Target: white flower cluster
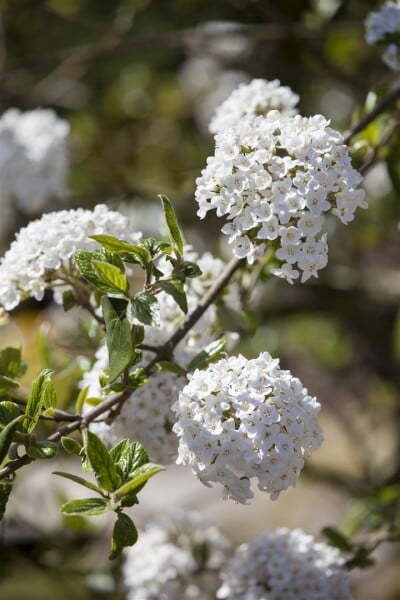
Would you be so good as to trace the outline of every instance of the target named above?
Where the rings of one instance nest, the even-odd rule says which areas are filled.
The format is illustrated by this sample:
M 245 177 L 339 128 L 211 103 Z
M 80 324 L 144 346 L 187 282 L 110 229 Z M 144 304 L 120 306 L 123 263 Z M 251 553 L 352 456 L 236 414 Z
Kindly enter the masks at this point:
M 271 499 L 276 499 L 282 490 L 294 485 L 304 464 L 304 456 L 309 455 L 321 445 L 323 438 L 317 419 L 320 406 L 315 398 L 310 397 L 300 381 L 289 372 L 279 369 L 279 361 L 265 352 L 255 359 L 249 360 L 240 355 L 217 361 L 202 371 L 196 370 L 189 378 L 189 382 L 179 395 L 179 399 L 172 407 L 178 418 L 173 430 L 179 438 L 179 454 L 177 463 L 190 466 L 194 474 L 207 486 L 216 481 L 224 487 L 223 499 L 230 498 L 242 504 L 254 496 L 250 488 L 252 478 L 257 478 L 259 489 L 270 494 Z
M 235 600 L 351 600 L 348 572 L 343 568 L 344 560 L 338 550 L 322 542 L 318 542 L 311 536 L 298 529 L 292 530 L 282 528 L 263 534 L 254 539 L 251 543 L 240 546 L 222 574 L 223 584 L 217 593 L 217 598 Z
M 125 437 L 139 441 L 145 448 L 152 460 L 164 464 L 169 460 L 176 460 L 178 441 L 171 428 L 175 422 L 175 415 L 170 408 L 187 382 L 185 377 L 169 372 L 162 371 L 153 374 L 145 385 L 137 389 L 124 404 L 119 414 L 111 424 L 101 423 L 92 423 L 90 427 L 107 445 L 112 446 Z M 174 357 L 181 365 L 186 367 L 194 356 L 208 344 L 217 338 L 220 331 L 216 306 L 212 305 L 198 322 L 189 332 L 174 351 Z M 188 247 L 184 247 L 184 255 L 186 260 L 196 261 L 203 273 L 200 277 L 187 280 L 187 297 L 190 312 L 196 308 L 201 298 L 224 267 L 223 261 L 207 253 L 200 257 Z M 160 307 L 160 327 L 145 326 L 145 343 L 152 345 L 159 345 L 166 341 L 183 321 L 185 317 L 171 296 L 162 292 L 157 296 Z M 99 376 L 108 366 L 107 346 L 101 346 L 96 355 L 96 361 L 92 369 L 83 376 L 81 387 L 89 386 L 89 397 L 102 397 L 102 390 L 99 383 Z M 239 288 L 237 284 L 232 283 L 228 286 L 226 294 L 223 298 L 231 308 L 240 308 Z M 163 261 L 159 266 L 167 277 L 172 268 L 169 262 Z M 146 363 L 153 356 L 145 351 L 141 365 Z M 228 337 L 232 343 L 236 340 L 237 335 L 228 332 Z
M 381 50 L 382 60 L 393 70 L 400 71 L 400 2 L 393 2 L 389 1 L 380 6 L 378 10 L 369 14 L 365 22 L 365 40 L 370 45 L 376 45 Z
M 87 236 L 98 234 L 105 234 L 131 241 L 137 241 L 141 234 L 130 229 L 129 220 L 118 212 L 111 211 L 104 205 L 98 205 L 92 210 L 79 209 L 59 211 L 45 214 L 19 231 L 10 248 L 0 260 L 0 306 L 12 311 L 24 298 L 30 297 L 41 300 L 47 287 L 63 281 L 63 269 L 69 273 L 73 256 L 77 250 L 99 250 L 99 245 Z M 55 296 L 56 301 L 61 301 L 61 296 L 59 292 Z
M 4 113 L 0 120 L 0 206 L 15 206 L 22 212 L 30 216 L 35 216 L 42 212 L 48 205 L 49 201 L 65 193 L 65 187 L 69 163 L 68 157 L 67 140 L 69 132 L 69 126 L 67 122 L 58 118 L 54 111 L 49 109 L 37 109 L 32 111 L 22 112 L 17 109 L 10 109 Z
M 329 127 L 329 122 L 321 114 L 308 118 L 299 116 L 285 117 L 277 111 L 270 111 L 266 117 L 244 117 L 228 131 L 217 133 L 215 155 L 208 159 L 207 166 L 197 180 L 196 199 L 199 205 L 198 216 L 203 219 L 208 211 L 215 209 L 217 215 L 228 220 L 222 229 L 238 258 L 246 258 L 250 264 L 264 254 L 266 241 L 272 242 L 280 267 L 271 271 L 292 283 L 302 271 L 302 283 L 312 276 L 318 276 L 318 271 L 327 264 L 327 246 L 325 236 L 317 238 L 323 226 L 325 213 L 331 212 L 344 223 L 353 220 L 356 207 L 366 207 L 365 192 L 357 187 L 361 180 L 360 174 L 352 168 L 347 148 L 342 143 L 342 135 Z
M 128 600 L 214 600 L 219 583 L 218 575 L 230 553 L 230 545 L 219 531 L 198 515 L 177 513 L 169 517 L 165 516 L 149 526 L 147 530 L 139 535 L 139 539 L 135 546 L 128 549 L 123 569 L 123 578 L 127 593 Z
M 292 91 L 289 87 L 280 85 L 280 81 L 276 79 L 271 81 L 260 79 L 254 79 L 249 83 L 241 83 L 221 105 L 217 109 L 215 114 L 210 123 L 209 128 L 210 133 L 215 133 L 227 131 L 240 120 L 243 116 L 256 116 L 260 115 L 264 116 L 271 110 L 279 110 L 283 115 L 292 116 L 298 112 L 296 106 L 299 101 L 299 96 Z

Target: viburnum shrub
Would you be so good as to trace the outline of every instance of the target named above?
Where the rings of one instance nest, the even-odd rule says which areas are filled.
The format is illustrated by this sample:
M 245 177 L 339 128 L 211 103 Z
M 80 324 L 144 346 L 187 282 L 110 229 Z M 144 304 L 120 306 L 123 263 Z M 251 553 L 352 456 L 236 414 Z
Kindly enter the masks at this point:
M 373 546 L 358 544 L 332 528 L 324 530 L 330 544 L 319 542 L 299 529 L 269 531 L 235 550 L 219 532 L 199 516 L 168 512 L 139 535 L 128 509 L 138 504 L 140 493 L 149 480 L 172 463 L 189 467 L 201 485 L 221 487 L 222 499 L 248 505 L 256 487 L 273 501 L 296 483 L 309 456 L 320 448 L 324 437 L 318 420 L 321 404 L 266 348 L 257 356 L 244 357 L 235 347 L 245 326 L 249 326 L 248 299 L 253 273 L 284 278 L 280 285 L 305 283 L 327 266 L 329 222 L 344 226 L 355 218 L 357 208 L 367 208 L 361 174 L 352 164 L 349 141 L 380 113 L 376 108 L 342 136 L 323 115 L 297 115 L 298 95 L 278 82 L 258 79 L 238 87 L 217 110 L 209 129 L 215 134 L 215 150 L 196 182 L 195 199 L 201 220 L 215 210 L 234 257 L 228 262 L 208 252 L 201 254 L 186 243 L 170 200 L 160 195 L 167 235 L 144 237 L 133 220 L 103 205 L 50 212 L 22 227 L 0 261 L 0 305 L 3 317 L 29 298 L 53 300 L 67 311 L 73 308 L 88 313 L 94 361 L 81 361 L 74 407 L 59 406 L 51 368 L 45 368 L 27 389 L 19 384 L 25 369 L 21 348 L 10 346 L 0 351 L 0 518 L 4 515 L 17 471 L 36 460 L 55 458 L 60 446 L 82 464 L 83 476 L 65 470 L 54 473 L 86 488 L 84 498 L 65 501 L 60 508 L 64 515 L 94 516 L 114 512 L 111 559 L 130 546 L 122 572 L 129 599 L 190 598 L 345 600 L 350 598 L 347 568 L 368 565 Z M 67 125 L 48 110 L 25 113 L 10 109 L 0 120 L 0 193 L 24 206 L 28 215 L 65 185 Z M 389 2 L 367 20 L 367 42 L 388 42 L 387 34 L 398 34 L 398 5 Z M 397 42 L 390 39 L 385 60 L 397 53 Z M 42 429 L 42 419 L 54 426 L 54 432 Z

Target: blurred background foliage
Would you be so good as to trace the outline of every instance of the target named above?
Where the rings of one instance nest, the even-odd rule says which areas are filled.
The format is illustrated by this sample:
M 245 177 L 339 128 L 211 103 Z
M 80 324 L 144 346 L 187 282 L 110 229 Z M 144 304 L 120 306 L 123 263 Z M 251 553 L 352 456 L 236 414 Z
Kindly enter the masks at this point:
M 215 108 L 240 82 L 256 77 L 279 80 L 299 94 L 303 115 L 322 113 L 341 131 L 370 109 L 397 80 L 363 39 L 363 19 L 381 3 L 370 0 L 288 0 L 278 3 L 273 0 L 117 0 L 2 0 L 0 7 L 0 109 L 51 107 L 71 124 L 71 157 L 70 194 L 63 199 L 64 207 L 93 206 L 100 201 L 127 211 L 143 230 L 152 234 L 159 220 L 157 193 L 170 195 L 189 239 L 199 249 L 229 255 L 219 236 L 219 224 L 209 215 L 205 223 L 198 221 L 193 197 L 195 180 L 213 149 L 213 140 L 206 128 Z M 365 183 L 369 205 L 348 227 L 328 221 L 330 262 L 317 280 L 292 287 L 282 280 L 249 281 L 249 309 L 258 326 L 255 336 L 243 334 L 239 350 L 252 357 L 264 349 L 281 358 L 283 366 L 291 369 L 321 401 L 326 442 L 301 478 L 301 484 L 271 508 L 268 499 L 260 498 L 253 507 L 222 507 L 204 495 L 200 506 L 195 481 L 191 501 L 218 523 L 236 542 L 275 524 L 299 526 L 316 535 L 324 524 L 339 526 L 352 535 L 380 530 L 394 522 L 400 503 L 400 450 L 398 434 L 400 415 L 400 323 L 399 302 L 400 143 L 399 112 L 393 107 L 351 142 L 355 165 L 367 164 Z M 65 598 L 124 598 L 118 580 L 118 564 L 107 564 L 107 524 L 89 525 L 81 519 L 62 521 L 55 504 L 71 492 L 70 486 L 46 488 L 53 467 L 35 467 L 18 476 L 15 507 L 1 529 L 0 598 L 5 600 Z M 1 330 L 2 343 L 22 343 L 30 368 L 26 382 L 44 366 L 56 366 L 60 404 L 66 408 L 76 392 L 74 382 L 84 360 L 89 360 L 97 343 L 89 324 L 75 316 L 67 318 L 48 304 L 30 305 L 19 310 Z M 396 547 L 387 544 L 378 548 L 377 566 L 354 577 L 355 598 L 393 600 L 400 598 Z M 16 213 L 0 243 L 4 250 L 25 217 Z M 150 516 L 150 509 L 142 513 L 143 521 Z

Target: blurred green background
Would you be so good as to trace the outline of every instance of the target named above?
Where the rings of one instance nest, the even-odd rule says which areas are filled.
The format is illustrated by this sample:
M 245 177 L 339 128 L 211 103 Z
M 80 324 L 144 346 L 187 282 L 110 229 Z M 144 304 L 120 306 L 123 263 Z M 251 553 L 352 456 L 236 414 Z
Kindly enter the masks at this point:
M 239 82 L 256 77 L 279 80 L 299 94 L 302 115 L 322 113 L 341 131 L 374 105 L 396 79 L 363 40 L 363 19 L 381 3 L 368 0 L 287 0 L 283 2 L 252 0 L 34 0 L 1 0 L 0 5 L 0 109 L 51 107 L 71 124 L 71 159 L 70 194 L 63 200 L 65 207 L 92 206 L 102 201 L 116 208 L 122 205 L 144 230 L 151 231 L 158 219 L 157 193 L 169 195 L 190 241 L 198 250 L 229 254 L 219 238 L 219 225 L 212 215 L 199 222 L 193 197 L 196 179 L 214 147 L 206 128 L 215 108 Z M 399 295 L 400 291 L 400 134 L 397 130 L 381 144 L 388 123 L 398 122 L 399 114 L 394 107 L 353 141 L 354 164 L 373 161 L 364 178 L 369 210 L 359 212 L 350 226 L 328 221 L 330 262 L 317 280 L 293 287 L 278 279 L 256 282 L 248 307 L 259 325 L 255 336 L 243 336 L 240 349 L 250 357 L 265 349 L 281 358 L 283 367 L 291 369 L 321 402 L 326 443 L 301 477 L 299 488 L 286 492 L 276 504 L 260 496 L 251 507 L 226 507 L 194 481 L 173 469 L 147 490 L 148 507 L 138 511 L 143 523 L 159 506 L 150 496 L 162 490 L 171 502 L 201 510 L 237 542 L 275 524 L 301 527 L 316 535 L 323 525 L 341 525 L 353 533 L 378 529 L 391 520 L 399 505 L 400 337 Z M 56 503 L 72 489 L 43 486 L 56 466 L 36 466 L 19 477 L 14 510 L 0 529 L 0 599 L 9 600 L 123 598 L 118 576 L 120 566 L 106 561 L 109 527 L 70 519 L 67 524 L 57 516 Z M 68 361 L 79 352 L 90 357 L 89 347 L 79 348 L 80 332 L 72 334 L 59 313 L 49 306 L 32 305 L 17 312 L 10 323 L 0 330 L 3 344 L 22 342 L 33 374 L 41 368 L 37 331 L 44 326 L 58 351 L 58 384 L 65 406 L 73 395 L 72 382 L 80 364 Z M 377 551 L 377 566 L 354 577 L 354 595 L 361 600 L 395 600 L 400 598 L 396 547 L 387 545 Z M 4 250 L 25 218 L 17 214 L 1 243 Z M 177 484 L 174 495 L 166 490 L 175 476 Z

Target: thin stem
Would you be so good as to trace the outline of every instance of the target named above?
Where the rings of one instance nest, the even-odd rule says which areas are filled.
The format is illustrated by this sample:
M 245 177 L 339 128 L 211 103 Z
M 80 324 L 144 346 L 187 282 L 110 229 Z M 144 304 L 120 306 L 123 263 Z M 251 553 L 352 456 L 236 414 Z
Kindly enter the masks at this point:
M 352 138 L 363 130 L 377 118 L 381 114 L 393 104 L 400 98 L 400 86 L 395 88 L 385 96 L 377 106 L 373 110 L 368 113 L 362 118 L 354 125 L 348 130 L 344 133 L 343 137 L 343 141 L 347 146 Z

